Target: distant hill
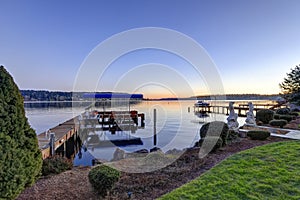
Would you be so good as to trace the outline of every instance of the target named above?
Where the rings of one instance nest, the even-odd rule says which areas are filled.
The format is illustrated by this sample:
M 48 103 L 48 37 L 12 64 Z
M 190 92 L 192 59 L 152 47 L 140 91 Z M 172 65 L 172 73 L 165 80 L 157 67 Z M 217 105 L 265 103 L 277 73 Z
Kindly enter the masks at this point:
M 265 95 L 259 94 L 228 94 L 224 95 L 205 95 L 201 96 L 201 95 L 193 97 L 191 98 L 196 98 L 199 100 L 215 100 L 213 99 L 222 100 L 258 100 L 273 100 L 275 101 L 281 96 L 278 94 Z
M 108 92 L 99 92 L 95 93 L 83 92 L 75 92 L 77 93 L 71 92 L 56 91 L 36 90 L 21 90 L 21 93 L 24 99 L 24 101 L 89 101 L 96 97 L 97 97 L 97 95 L 110 96 L 115 93 L 116 96 L 125 95 L 123 96 L 129 95 L 128 93 Z M 90 97 L 87 97 L 88 93 Z M 142 96 L 142 94 L 139 95 Z
M 80 97 L 81 99 L 83 93 L 76 93 L 76 94 L 72 92 L 53 91 L 37 90 L 21 90 L 21 93 L 24 99 L 24 101 L 65 101 L 80 100 Z
M 21 90 L 21 93 L 24 99 L 24 101 L 78 101 L 86 100 L 88 99 L 82 97 L 87 92 L 75 92 L 77 93 L 69 92 L 57 91 L 35 90 Z M 163 100 L 167 101 L 178 100 L 214 100 L 215 98 L 218 100 L 272 100 L 276 100 L 281 96 L 278 94 L 267 95 L 255 94 L 228 94 L 226 95 L 202 95 L 185 98 L 171 98 L 149 99 L 145 99 L 148 100 Z M 112 93 L 110 92 L 99 92 L 102 93 Z M 121 93 L 117 93 L 115 94 L 119 94 Z

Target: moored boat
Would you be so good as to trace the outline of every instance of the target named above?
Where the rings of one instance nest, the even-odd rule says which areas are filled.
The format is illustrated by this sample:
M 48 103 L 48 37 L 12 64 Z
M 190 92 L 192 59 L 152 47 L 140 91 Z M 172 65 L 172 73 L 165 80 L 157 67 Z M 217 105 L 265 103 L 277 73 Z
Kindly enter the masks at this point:
M 193 105 L 196 107 L 206 107 L 210 105 L 209 103 L 199 100 L 200 101 L 198 101 Z

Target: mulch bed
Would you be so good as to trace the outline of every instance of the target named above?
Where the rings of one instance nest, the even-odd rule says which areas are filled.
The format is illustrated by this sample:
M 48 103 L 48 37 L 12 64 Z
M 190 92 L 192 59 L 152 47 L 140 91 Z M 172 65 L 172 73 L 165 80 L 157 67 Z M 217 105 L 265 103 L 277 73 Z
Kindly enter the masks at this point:
M 251 140 L 247 138 L 243 138 L 238 142 L 230 144 L 223 148 L 207 155 L 205 158 L 198 158 L 199 148 L 193 148 L 189 149 L 184 153 L 174 162 L 170 165 L 162 169 L 153 172 L 141 173 L 127 173 L 123 172 L 119 181 L 114 188 L 105 199 L 128 199 L 128 192 L 132 193 L 131 199 L 155 199 L 194 179 L 210 169 L 224 159 L 240 151 L 263 145 L 269 143 L 290 140 L 277 137 L 270 137 L 265 141 Z M 87 177 L 90 167 L 77 167 L 72 170 L 50 177 L 41 179 L 33 186 L 27 189 L 19 196 L 18 200 L 33 199 L 62 199 L 66 200 L 85 199 L 100 199 L 93 191 Z

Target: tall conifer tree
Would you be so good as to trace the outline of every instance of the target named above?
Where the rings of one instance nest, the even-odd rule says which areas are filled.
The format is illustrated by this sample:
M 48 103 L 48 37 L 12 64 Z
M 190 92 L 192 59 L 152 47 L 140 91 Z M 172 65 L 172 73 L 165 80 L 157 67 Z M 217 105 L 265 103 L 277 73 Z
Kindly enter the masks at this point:
M 13 79 L 3 66 L 0 66 L 0 199 L 15 199 L 21 191 L 27 186 L 33 184 L 36 179 L 39 175 L 41 170 L 42 162 L 41 154 L 38 148 L 38 143 L 36 133 L 30 126 L 26 117 L 23 103 L 23 99 L 19 90 Z

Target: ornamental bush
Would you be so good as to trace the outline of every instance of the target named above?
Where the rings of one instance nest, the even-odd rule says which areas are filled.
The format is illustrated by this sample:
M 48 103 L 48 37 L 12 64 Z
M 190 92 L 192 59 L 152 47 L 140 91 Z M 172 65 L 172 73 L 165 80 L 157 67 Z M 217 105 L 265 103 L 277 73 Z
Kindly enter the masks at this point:
M 42 175 L 45 176 L 52 174 L 58 174 L 67 170 L 68 170 L 72 169 L 73 165 L 72 161 L 71 160 L 61 156 L 57 155 L 56 156 L 50 157 L 43 160 L 42 171 Z
M 279 119 L 286 120 L 288 122 L 290 122 L 293 118 L 295 116 L 289 115 L 280 115 Z
M 39 151 L 37 137 L 35 131 L 31 128 L 25 115 L 25 112 L 23 104 L 23 98 L 18 88 L 13 79 L 3 66 L 0 66 L 0 199 L 15 199 L 21 191 L 26 187 L 34 183 L 34 182 L 40 174 L 41 170 L 42 162 L 41 152 Z
M 285 115 L 289 114 L 290 113 L 290 109 L 288 108 L 280 108 L 276 110 L 276 114 Z
M 120 177 L 120 173 L 118 170 L 106 165 L 102 164 L 95 167 L 90 171 L 88 176 L 89 180 L 93 187 L 95 191 L 103 197 L 104 197 L 108 194 L 106 193 L 111 190 L 116 182 L 118 181 Z
M 274 114 L 273 118 L 279 120 L 281 115 L 279 114 Z
M 297 112 L 292 112 L 289 114 L 296 117 L 299 116 L 299 113 Z
M 257 111 L 256 115 L 256 119 L 257 121 L 261 121 L 262 123 L 267 124 L 273 119 L 274 112 L 272 110 L 268 109 L 264 109 Z
M 228 134 L 229 128 L 227 124 L 223 122 L 219 121 L 214 121 L 212 122 L 206 123 L 201 127 L 200 132 L 200 139 L 197 145 L 201 147 L 204 141 L 204 140 L 208 140 L 209 143 L 216 142 L 215 146 L 212 149 L 212 151 L 224 146 L 227 144 Z
M 270 136 L 270 132 L 268 131 L 256 131 L 252 130 L 254 131 L 250 131 L 247 133 L 247 137 L 248 135 L 251 139 L 256 140 L 264 140 Z
M 282 128 L 284 127 L 282 126 L 284 126 L 288 123 L 287 120 L 282 120 L 284 119 L 274 120 L 276 119 L 272 120 L 268 123 L 272 126 L 278 126 Z

